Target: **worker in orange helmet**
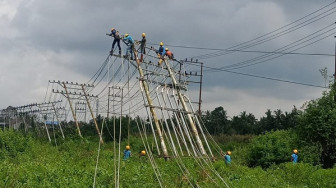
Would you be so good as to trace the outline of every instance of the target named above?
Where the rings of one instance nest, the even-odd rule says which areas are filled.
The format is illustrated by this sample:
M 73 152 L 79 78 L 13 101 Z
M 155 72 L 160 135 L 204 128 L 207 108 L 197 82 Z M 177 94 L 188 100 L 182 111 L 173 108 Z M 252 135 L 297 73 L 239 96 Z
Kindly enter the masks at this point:
M 124 151 L 124 158 L 122 159 L 127 160 L 131 157 L 131 155 L 130 146 L 128 145 L 127 145 Z

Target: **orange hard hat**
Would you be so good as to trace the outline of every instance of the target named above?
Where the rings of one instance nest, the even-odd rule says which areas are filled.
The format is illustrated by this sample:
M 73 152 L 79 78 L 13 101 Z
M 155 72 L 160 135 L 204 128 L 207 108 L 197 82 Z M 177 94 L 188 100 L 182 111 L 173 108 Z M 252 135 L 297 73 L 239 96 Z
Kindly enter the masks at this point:
M 128 144 L 126 147 L 126 150 L 130 150 L 130 146 Z

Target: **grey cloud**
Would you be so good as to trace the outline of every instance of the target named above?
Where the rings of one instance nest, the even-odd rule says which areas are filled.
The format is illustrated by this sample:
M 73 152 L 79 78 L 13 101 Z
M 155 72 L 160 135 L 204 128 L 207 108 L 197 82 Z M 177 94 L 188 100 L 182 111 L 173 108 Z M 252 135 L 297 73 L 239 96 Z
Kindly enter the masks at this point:
M 311 0 L 307 1 L 268 1 L 264 0 L 214 1 L 191 0 L 181 1 L 177 0 L 169 1 L 101 1 L 81 0 L 67 1 L 63 0 L 55 1 L 36 0 L 34 1 L 23 1 L 18 8 L 17 13 L 9 28 L 17 32 L 16 37 L 0 36 L 0 52 L 2 57 L 8 57 L 8 61 L 18 61 L 18 59 L 5 55 L 9 52 L 24 55 L 26 48 L 33 49 L 38 54 L 44 54 L 45 58 L 39 57 L 35 61 L 48 61 L 48 67 L 53 67 L 55 71 L 63 71 L 67 69 L 66 74 L 76 74 L 89 79 L 105 59 L 111 46 L 111 39 L 104 34 L 112 27 L 117 28 L 122 34 L 129 33 L 138 40 L 143 32 L 147 32 L 148 42 L 157 43 L 164 40 L 165 44 L 216 48 L 226 48 L 264 34 L 289 23 L 328 3 L 327 1 L 319 2 Z M 257 65 L 236 70 L 235 71 L 319 85 L 325 84 L 317 69 L 327 66 L 329 70 L 333 70 L 332 58 L 324 57 L 309 57 L 290 55 Z M 310 96 L 290 85 L 256 78 L 241 76 L 223 72 L 219 73 L 205 72 L 203 90 L 208 90 L 214 87 L 224 87 L 228 89 L 253 93 L 254 89 L 263 91 L 256 95 L 272 95 L 283 100 L 292 100 L 309 99 Z M 268 43 L 252 49 L 257 50 L 271 51 L 281 47 L 334 21 L 331 17 L 322 21 Z M 203 60 L 206 66 L 217 67 L 228 65 L 250 59 L 262 54 L 238 53 Z M 324 40 L 308 48 L 300 50 L 300 52 L 310 52 L 333 53 L 333 41 Z M 169 47 L 179 59 L 210 52 L 204 50 L 186 49 Z M 40 87 L 49 80 L 59 76 L 63 79 L 62 72 L 50 74 L 48 68 L 37 70 L 46 73 L 38 77 L 32 74 L 31 79 L 47 79 L 30 87 Z M 33 62 L 32 56 L 24 60 Z M 197 90 L 196 86 L 192 86 L 191 90 Z M 13 87 L 8 85 L 4 87 L 8 89 Z M 5 100 L 9 93 L 0 100 Z

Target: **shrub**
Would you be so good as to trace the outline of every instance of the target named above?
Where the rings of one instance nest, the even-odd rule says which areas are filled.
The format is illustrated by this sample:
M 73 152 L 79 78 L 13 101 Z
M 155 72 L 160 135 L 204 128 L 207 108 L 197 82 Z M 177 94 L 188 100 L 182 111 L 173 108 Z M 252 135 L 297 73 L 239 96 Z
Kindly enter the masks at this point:
M 21 153 L 27 150 L 28 149 L 30 145 L 29 144 L 30 139 L 29 137 L 25 137 L 21 134 L 18 132 L 13 131 L 15 130 L 1 131 L 0 129 L 0 147 L 1 149 L 0 158 L 4 158 L 5 156 L 16 157 L 18 153 Z
M 271 132 L 261 136 L 255 137 L 249 145 L 246 156 L 247 158 L 248 165 L 252 167 L 256 166 L 260 166 L 264 168 L 268 168 L 273 164 L 278 164 L 290 161 L 290 156 L 293 148 L 298 147 L 295 145 L 297 138 L 295 133 L 291 131 L 286 131 L 283 130 Z

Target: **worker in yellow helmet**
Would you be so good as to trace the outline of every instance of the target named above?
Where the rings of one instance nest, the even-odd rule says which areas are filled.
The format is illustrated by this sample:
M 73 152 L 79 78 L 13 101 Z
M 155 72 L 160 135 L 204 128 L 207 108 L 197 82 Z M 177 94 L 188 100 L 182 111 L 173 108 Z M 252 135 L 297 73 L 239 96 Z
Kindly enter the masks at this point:
M 224 154 L 224 159 L 226 164 L 231 164 L 231 151 L 227 151 L 225 155 Z
M 130 146 L 128 145 L 127 145 L 124 151 L 124 155 L 123 159 L 126 160 L 128 160 L 131 156 Z
M 165 55 L 170 59 L 174 59 L 174 55 L 167 47 L 165 50 Z
M 298 161 L 298 151 L 299 150 L 295 149 L 294 148 L 293 153 L 291 156 L 291 160 L 295 165 Z
M 140 42 L 140 54 L 141 52 L 140 62 L 144 61 L 143 60 L 143 54 L 147 53 L 145 52 L 146 42 L 146 34 L 144 33 L 142 33 L 142 40 Z
M 156 50 L 156 52 L 158 56 L 159 60 L 160 59 L 158 64 L 161 65 L 166 52 L 164 47 L 163 44 L 164 46 L 163 42 L 160 42 L 159 44 L 160 46 L 158 50 Z
M 133 53 L 134 45 L 134 41 L 132 37 L 128 34 L 126 33 L 124 36 L 123 40 L 124 42 L 127 46 L 127 48 L 125 56 L 128 57 L 129 52 L 130 53 L 131 61 L 133 58 Z

